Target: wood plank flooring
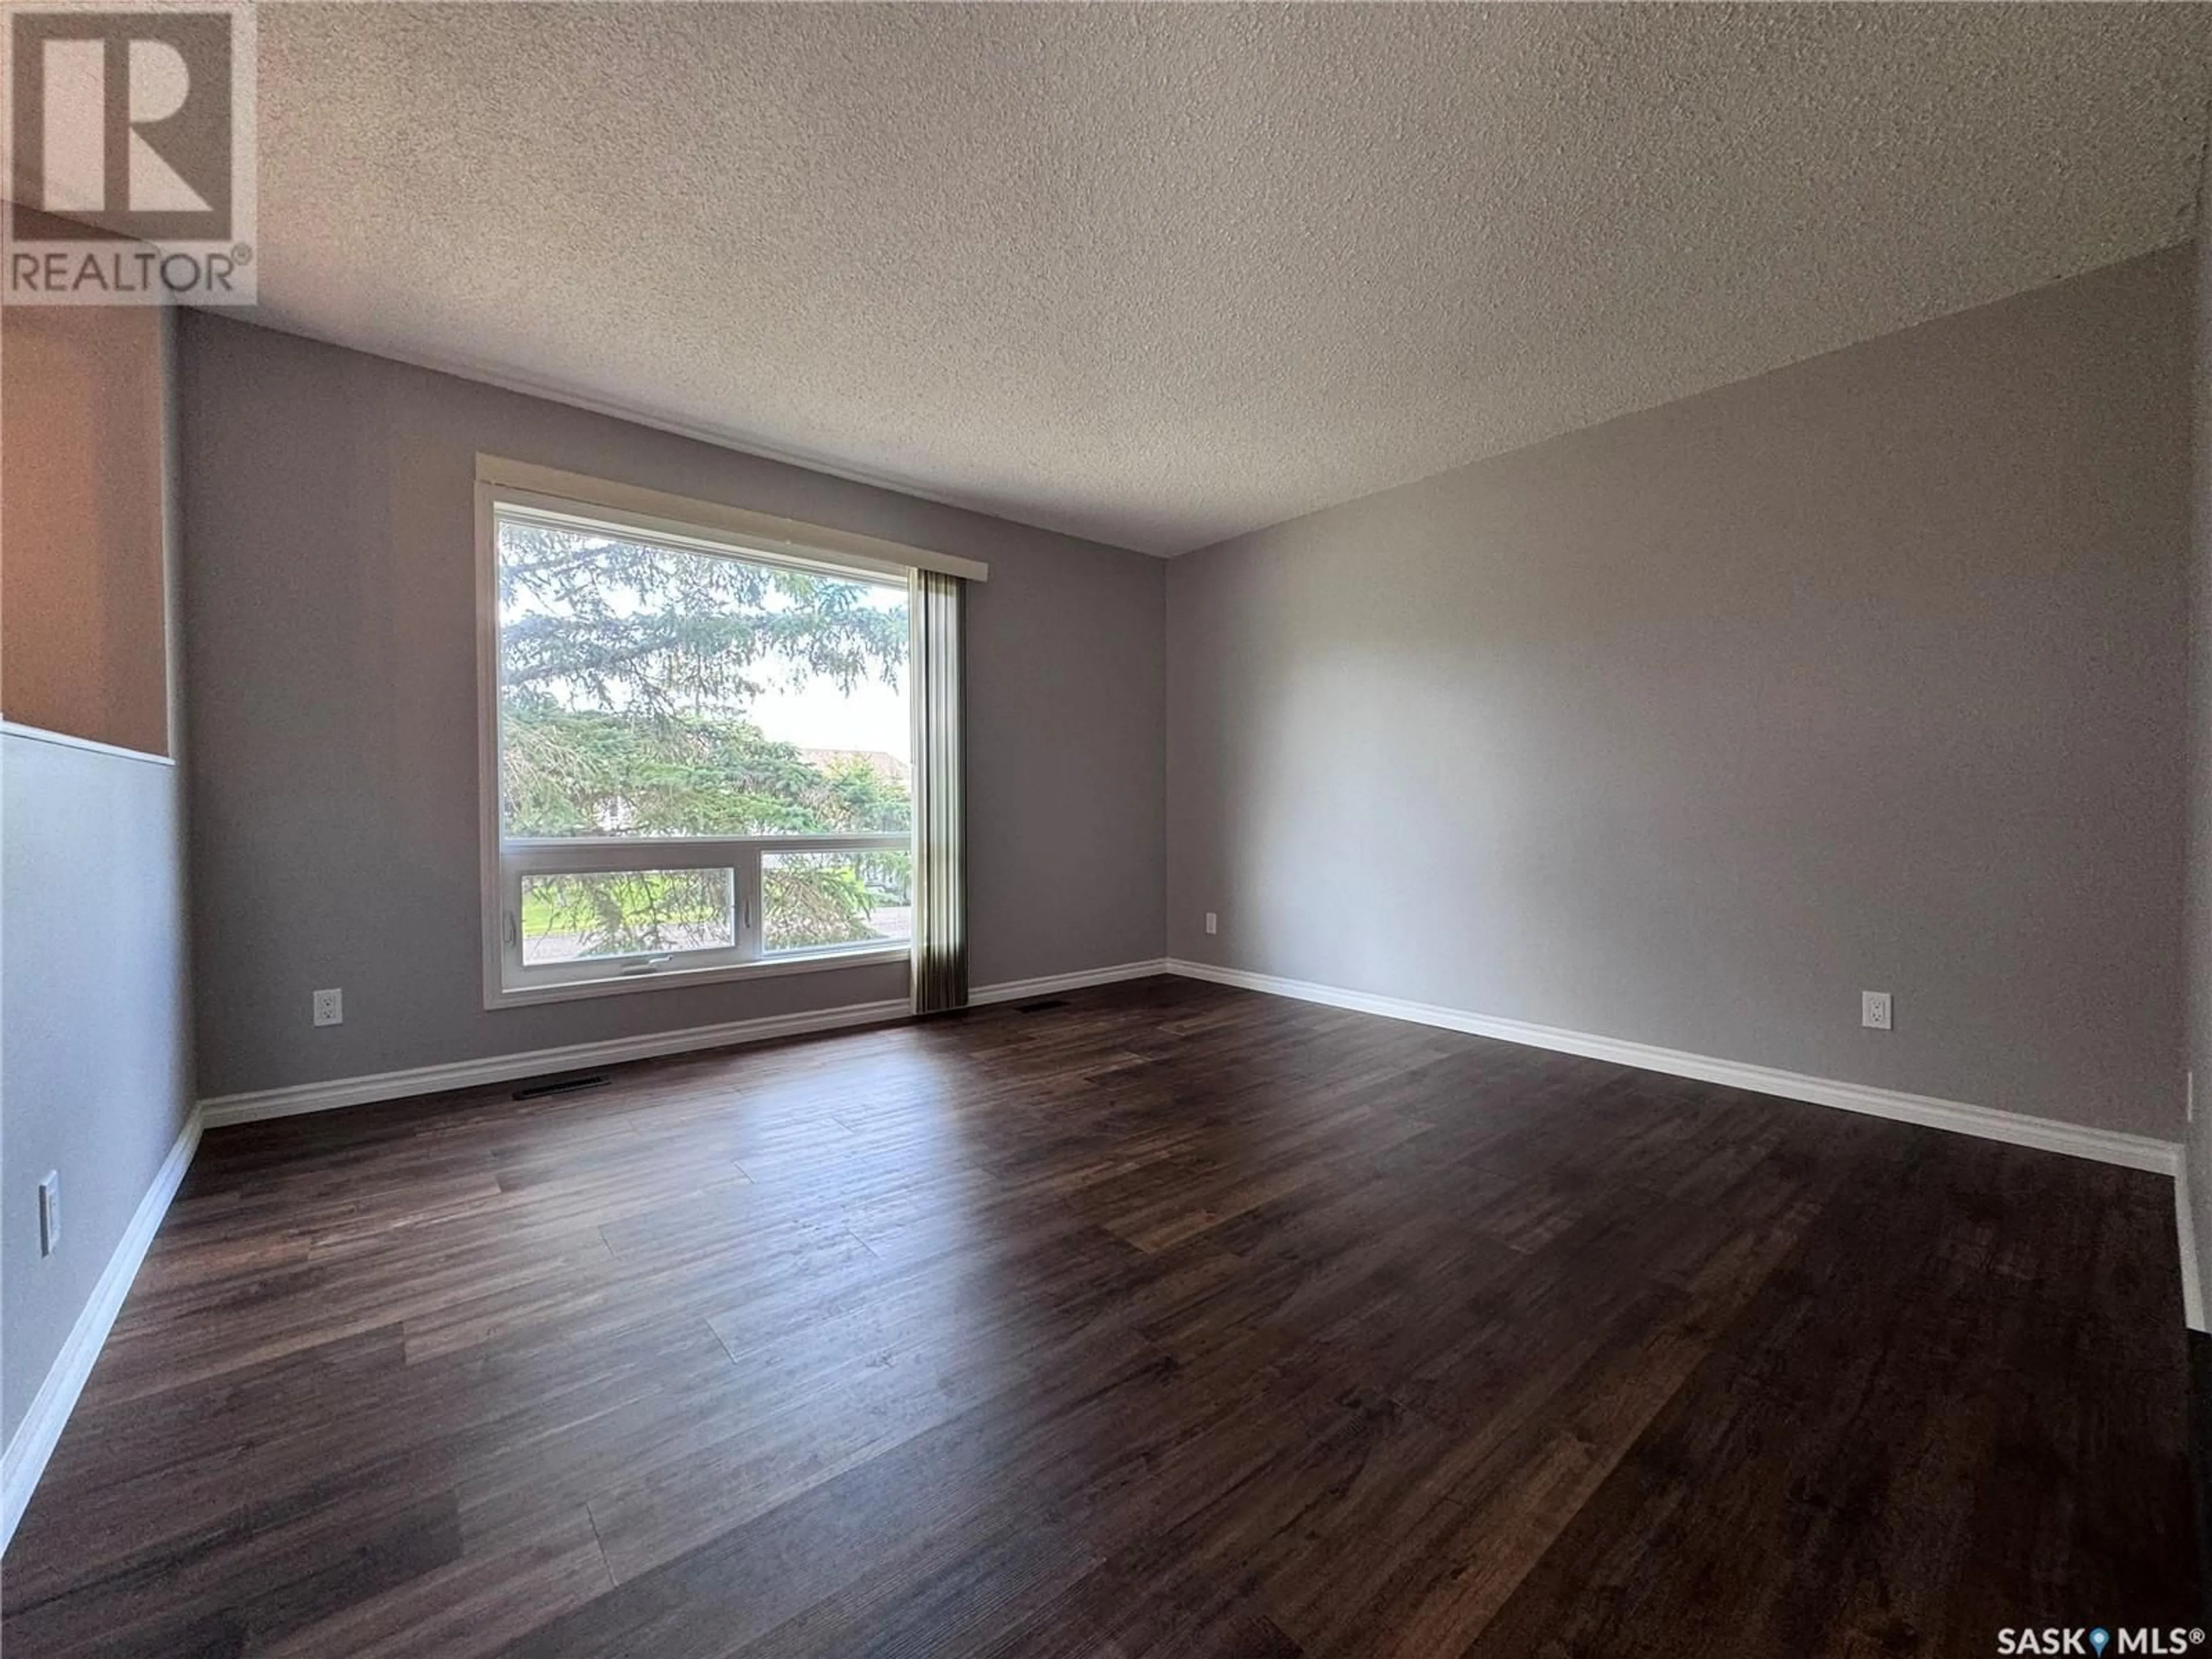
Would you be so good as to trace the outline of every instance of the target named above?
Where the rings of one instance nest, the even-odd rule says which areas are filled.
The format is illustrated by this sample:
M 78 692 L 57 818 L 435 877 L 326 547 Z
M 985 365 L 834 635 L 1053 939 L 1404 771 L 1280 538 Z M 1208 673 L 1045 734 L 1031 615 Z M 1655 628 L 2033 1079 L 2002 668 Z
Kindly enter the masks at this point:
M 1022 1656 L 1990 1654 L 2008 1626 L 2191 1623 L 2201 1604 L 2185 1446 L 2187 1386 L 2170 1186 L 2164 1179 L 1210 985 L 1160 979 L 942 1020 L 623 1069 L 599 1091 L 519 1102 L 497 1090 L 210 1133 L 4 1563 L 0 1641 L 9 1659 L 69 1655 Z

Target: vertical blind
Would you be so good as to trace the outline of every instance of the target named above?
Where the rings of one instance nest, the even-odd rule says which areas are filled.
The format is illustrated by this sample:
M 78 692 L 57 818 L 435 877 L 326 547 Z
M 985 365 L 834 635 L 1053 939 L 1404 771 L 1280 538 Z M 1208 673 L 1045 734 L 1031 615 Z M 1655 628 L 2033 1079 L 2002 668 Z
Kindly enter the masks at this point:
M 913 694 L 915 764 L 915 879 L 913 954 L 913 1008 L 917 1015 L 966 1006 L 969 987 L 964 869 L 964 727 L 963 686 L 963 627 L 965 582 L 959 578 L 923 568 L 915 572 L 912 592 Z

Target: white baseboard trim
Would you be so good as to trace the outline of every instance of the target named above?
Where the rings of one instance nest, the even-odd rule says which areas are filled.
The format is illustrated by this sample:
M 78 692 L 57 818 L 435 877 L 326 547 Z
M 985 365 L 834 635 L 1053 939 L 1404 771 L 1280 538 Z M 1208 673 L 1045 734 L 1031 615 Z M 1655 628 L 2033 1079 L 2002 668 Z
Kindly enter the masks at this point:
M 2207 1328 L 2181 1147 L 2177 1143 L 1696 1054 L 1644 1044 L 1171 957 L 974 988 L 970 1006 L 988 1006 L 1168 973 L 1443 1028 L 2170 1176 L 2175 1179 L 2185 1311 L 2191 1328 Z M 908 1016 L 905 1000 L 889 1000 L 842 1008 L 743 1021 L 210 1098 L 201 1103 L 191 1130 L 231 1125 L 814 1032 L 892 1022 Z
M 2191 1188 L 2185 1155 L 2177 1166 L 2175 1194 L 2185 1318 L 2190 1330 L 2208 1332 L 2200 1258 L 2197 1250 Z
M 635 1060 L 902 1019 L 911 1013 L 908 1000 L 898 999 L 547 1048 L 214 1097 L 200 1103 L 207 1128 L 213 1128 L 433 1093 L 471 1088 Z
M 650 1034 L 211 1097 L 199 1103 L 206 1127 L 213 1128 L 427 1094 L 477 1087 L 630 1061 L 903 1019 L 911 1013 L 908 1001 L 900 999 Z M 969 994 L 971 1006 L 1014 1000 L 1047 993 L 1164 974 L 1165 963 L 1154 960 L 976 988 Z
M 1170 958 L 1168 970 L 1177 975 L 1535 1047 L 2152 1172 L 2178 1177 L 2183 1163 L 2180 1144 L 2127 1133 L 2094 1128 L 1966 1103 L 1816 1077 L 1639 1043 L 1189 961 Z
M 1065 991 L 1165 975 L 1170 970 L 1164 958 L 1122 963 L 1109 967 L 972 988 L 969 999 L 970 1006 L 981 1006 L 1025 1000 Z
M 197 1148 L 204 1128 L 202 1113 L 195 1107 L 141 1202 L 15 1432 L 0 1455 L 0 1551 L 5 1550 L 42 1474 Z

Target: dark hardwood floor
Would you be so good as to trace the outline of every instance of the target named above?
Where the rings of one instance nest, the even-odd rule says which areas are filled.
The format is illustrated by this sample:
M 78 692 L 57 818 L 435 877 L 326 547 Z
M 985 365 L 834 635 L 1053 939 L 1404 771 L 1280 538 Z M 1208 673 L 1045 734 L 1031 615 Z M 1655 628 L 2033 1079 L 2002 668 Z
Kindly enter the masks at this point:
M 210 1133 L 3 1565 L 7 1659 L 72 1655 L 959 1656 L 1990 1655 L 2008 1626 L 2191 1623 L 2201 1604 L 2185 1433 L 2187 1394 L 2170 1183 L 2153 1176 L 1188 981 L 1156 980 L 931 1022 L 625 1069 L 599 1091 L 520 1102 L 486 1091 Z

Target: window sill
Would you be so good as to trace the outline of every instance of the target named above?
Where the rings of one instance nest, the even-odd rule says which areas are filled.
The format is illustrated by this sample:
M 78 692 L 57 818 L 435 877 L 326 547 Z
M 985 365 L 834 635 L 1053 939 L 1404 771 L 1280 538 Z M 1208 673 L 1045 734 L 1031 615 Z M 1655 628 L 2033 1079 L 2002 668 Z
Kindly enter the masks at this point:
M 845 969 L 908 963 L 910 947 L 896 945 L 878 949 L 839 951 L 690 969 L 673 969 L 643 975 L 611 975 L 603 979 L 564 981 L 508 988 L 488 988 L 485 1006 L 491 1010 L 562 1001 Z

